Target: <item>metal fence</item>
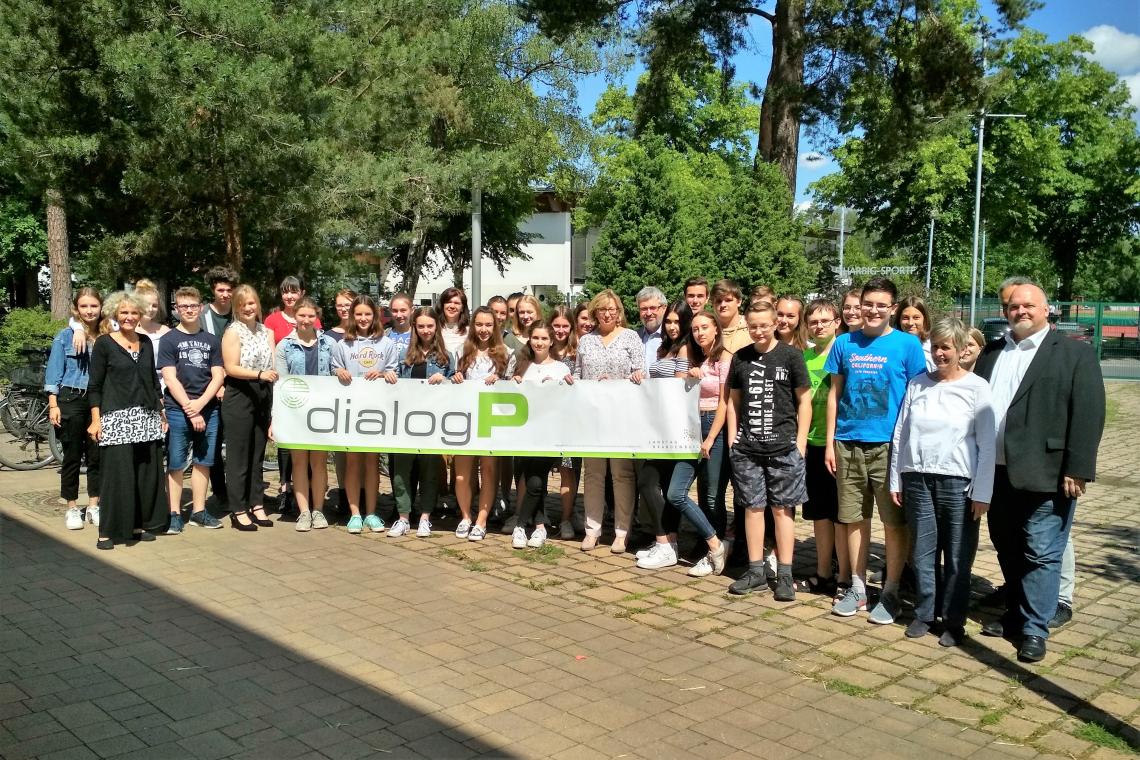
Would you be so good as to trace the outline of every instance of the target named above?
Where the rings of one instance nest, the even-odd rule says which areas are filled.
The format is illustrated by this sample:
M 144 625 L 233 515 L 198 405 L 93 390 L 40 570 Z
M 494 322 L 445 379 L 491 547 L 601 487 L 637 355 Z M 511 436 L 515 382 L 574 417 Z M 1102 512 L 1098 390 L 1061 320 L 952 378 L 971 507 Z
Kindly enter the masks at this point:
M 1071 338 L 1091 344 L 1096 349 L 1104 378 L 1140 380 L 1140 303 L 1071 301 L 1051 303 L 1051 317 L 1056 329 Z M 990 337 L 1003 319 L 998 299 L 983 299 L 978 302 L 976 313 L 977 326 Z M 968 299 L 955 305 L 955 315 L 968 320 L 969 306 Z

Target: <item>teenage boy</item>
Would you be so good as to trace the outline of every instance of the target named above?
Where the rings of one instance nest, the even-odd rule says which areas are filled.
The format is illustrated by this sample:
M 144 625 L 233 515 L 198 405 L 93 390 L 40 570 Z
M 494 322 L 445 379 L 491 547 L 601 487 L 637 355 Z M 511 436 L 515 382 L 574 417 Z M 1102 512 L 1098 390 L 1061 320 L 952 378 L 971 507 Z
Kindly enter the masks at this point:
M 193 465 L 191 477 L 192 505 L 191 523 L 205 528 L 221 528 L 221 523 L 204 509 L 210 468 L 214 463 L 218 440 L 219 404 L 217 395 L 224 381 L 220 339 L 202 329 L 200 319 L 202 305 L 199 291 L 192 287 L 182 287 L 175 292 L 175 300 L 180 322 L 160 343 L 157 364 L 165 382 L 164 400 L 169 428 L 167 440 L 167 486 L 170 512 L 169 535 L 182 533 L 181 500 L 185 468 L 192 455 Z
M 740 312 L 743 296 L 740 286 L 732 280 L 722 279 L 714 285 L 710 299 L 720 328 L 723 346 L 732 353 L 752 343 L 744 318 Z
M 220 339 L 233 319 L 232 306 L 233 291 L 240 284 L 238 274 L 230 266 L 214 266 L 206 272 L 206 279 L 213 298 L 212 303 L 202 309 L 200 321 L 203 330 Z M 210 486 L 217 504 L 225 506 L 228 502 L 228 494 L 225 478 L 225 467 L 219 442 L 210 472 Z M 224 441 L 224 429 L 219 415 L 218 422 L 217 441 Z M 220 404 L 224 394 L 224 386 L 219 390 L 217 396 Z
M 827 442 L 827 404 L 831 382 L 825 367 L 840 321 L 837 307 L 830 300 L 818 299 L 808 304 L 804 316 L 811 343 L 803 353 L 811 384 L 812 407 L 811 424 L 808 431 L 806 463 L 808 498 L 803 505 L 803 518 L 813 521 L 817 558 L 816 573 L 806 581 L 811 592 L 835 596 L 837 583 L 832 570 L 832 551 L 838 555 L 840 572 L 838 583 L 846 586 L 850 585 L 846 542 L 835 542 L 836 524 L 838 516 L 838 498 L 836 480 L 825 468 L 825 454 Z
M 410 318 L 412 311 L 412 302 L 410 296 L 404 293 L 397 293 L 391 298 L 389 306 L 392 318 L 391 324 L 384 333 L 391 339 L 396 346 L 398 354 L 398 362 L 403 362 L 408 350 L 412 329 Z
M 876 503 L 885 532 L 886 576 L 879 602 L 869 616 L 870 623 L 892 624 L 900 609 L 898 586 L 909 549 L 909 539 L 903 509 L 893 503 L 889 490 L 889 444 L 909 379 L 926 371 L 925 354 L 916 336 L 889 327 L 897 305 L 897 287 L 887 278 L 872 278 L 861 292 L 862 328 L 835 338 L 824 368 L 832 377 L 828 399 L 825 466 L 836 477 L 838 490 L 838 518 L 835 541 L 847 541 L 852 585 L 832 607 L 833 614 L 849 617 L 867 609 L 866 570 L 872 512 Z
M 767 588 L 764 557 L 765 508 L 772 508 L 778 563 L 774 599 L 784 602 L 796 599 L 792 571 L 795 531 L 794 510 L 807 499 L 805 460 L 808 430 L 811 419 L 810 379 L 801 351 L 778 340 L 775 334 L 775 309 L 769 302 L 753 304 L 746 315 L 747 332 L 753 343 L 735 352 L 728 380 L 728 444 L 734 490 L 746 511 L 744 519 L 749 563 L 747 571 L 728 590 L 737 595 Z
M 683 294 L 686 302 L 694 315 L 704 310 L 705 306 L 709 299 L 709 288 L 707 279 L 700 277 L 688 278 L 684 284 Z
M 213 298 L 212 303 L 202 309 L 200 320 L 202 329 L 220 339 L 226 329 L 232 321 L 233 317 L 232 308 L 232 297 L 234 288 L 239 284 L 238 275 L 233 269 L 227 266 L 215 266 L 207 271 L 206 276 L 207 283 Z

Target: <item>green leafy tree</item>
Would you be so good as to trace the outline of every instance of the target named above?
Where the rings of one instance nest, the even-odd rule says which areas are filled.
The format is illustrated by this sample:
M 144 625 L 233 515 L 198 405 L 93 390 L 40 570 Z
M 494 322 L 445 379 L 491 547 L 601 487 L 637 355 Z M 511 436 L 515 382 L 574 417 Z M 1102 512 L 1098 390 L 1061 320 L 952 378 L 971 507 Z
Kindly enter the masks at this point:
M 665 0 L 636 2 L 629 0 L 523 0 L 522 11 L 554 34 L 593 28 L 607 34 L 629 28 L 650 73 L 636 117 L 642 125 L 667 110 L 672 82 L 713 61 L 720 63 L 727 83 L 736 76 L 735 55 L 750 45 L 750 23 L 761 18 L 771 29 L 771 56 L 769 70 L 744 73 L 756 83 L 764 76 L 763 101 L 755 127 L 757 135 L 756 161 L 778 165 L 791 192 L 795 190 L 800 127 L 833 122 L 844 133 L 860 125 L 863 116 L 905 134 L 932 112 L 939 113 L 975 90 L 978 77 L 976 57 L 968 36 L 947 19 L 968 16 L 980 22 L 976 4 L 967 0 Z M 1003 26 L 1017 25 L 1039 4 L 1033 0 L 999 0 L 996 4 Z M 875 112 L 850 107 L 852 99 L 875 104 Z
M 1140 220 L 1140 143 L 1124 83 L 1086 57 L 1092 47 L 1080 37 L 1049 44 L 1040 33 L 1027 30 L 1006 45 L 990 79 L 985 96 L 991 111 L 1024 113 L 1026 118 L 987 122 L 984 180 L 983 213 L 991 245 L 988 253 L 987 280 L 1012 272 L 1029 272 L 1048 282 L 1058 281 L 1058 296 L 1069 301 L 1082 256 L 1111 250 L 1106 244 L 1131 236 Z M 854 206 L 886 243 L 924 252 L 929 220 L 936 218 L 935 286 L 957 293 L 970 291 L 977 116 L 961 109 L 928 126 L 909 150 L 900 150 L 894 133 L 872 131 L 847 141 L 834 152 L 841 171 L 814 184 L 813 191 L 824 204 Z

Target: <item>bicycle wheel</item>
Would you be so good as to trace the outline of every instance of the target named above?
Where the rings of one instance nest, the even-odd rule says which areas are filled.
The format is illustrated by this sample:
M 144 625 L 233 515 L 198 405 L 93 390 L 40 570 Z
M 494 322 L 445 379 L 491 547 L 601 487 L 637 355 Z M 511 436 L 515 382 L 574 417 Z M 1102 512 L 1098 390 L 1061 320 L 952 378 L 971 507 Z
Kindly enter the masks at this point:
M 49 423 L 49 433 L 48 442 L 50 451 L 57 464 L 63 464 L 64 454 L 62 445 L 58 438 L 57 432 L 57 428 Z
M 46 419 L 47 405 L 45 400 L 37 396 L 13 393 L 0 402 L 0 464 L 11 469 L 24 471 L 38 469 L 52 462 L 55 458 L 49 440 L 50 432 L 44 429 L 42 417 Z

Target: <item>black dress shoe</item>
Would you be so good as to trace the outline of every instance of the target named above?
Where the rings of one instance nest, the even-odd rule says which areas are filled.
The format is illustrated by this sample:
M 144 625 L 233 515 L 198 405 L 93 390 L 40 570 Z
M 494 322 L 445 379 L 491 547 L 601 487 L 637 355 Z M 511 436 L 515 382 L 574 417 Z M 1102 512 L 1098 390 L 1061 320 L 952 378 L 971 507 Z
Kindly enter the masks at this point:
M 1004 626 L 1002 620 L 995 620 L 984 624 L 981 631 L 984 636 L 995 637 L 1004 637 Z
M 1039 662 L 1045 657 L 1046 651 L 1046 641 L 1043 637 L 1030 635 L 1024 637 L 1019 648 L 1017 656 L 1018 660 L 1022 662 Z
M 1072 608 L 1069 605 L 1059 602 L 1054 616 L 1048 623 L 1048 628 L 1053 629 L 1061 627 L 1071 621 L 1073 614 Z

